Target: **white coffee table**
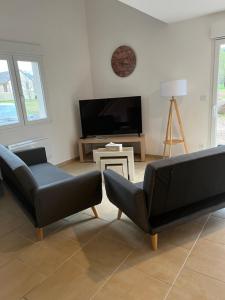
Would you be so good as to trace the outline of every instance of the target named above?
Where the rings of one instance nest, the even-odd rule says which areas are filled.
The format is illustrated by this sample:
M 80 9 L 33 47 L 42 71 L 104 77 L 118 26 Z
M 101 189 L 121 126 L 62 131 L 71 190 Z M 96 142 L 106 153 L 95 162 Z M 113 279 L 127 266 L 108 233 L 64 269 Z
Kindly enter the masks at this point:
M 127 171 L 129 180 L 133 181 L 134 179 L 134 156 L 133 147 L 123 147 L 123 149 L 119 151 L 114 151 L 106 150 L 105 148 L 101 148 L 94 150 L 93 151 L 93 158 L 96 163 L 97 167 L 102 171 L 103 171 L 103 166 L 105 166 L 104 162 L 101 163 L 101 160 L 103 160 L 107 159 L 107 164 L 110 165 L 118 165 L 119 161 L 122 165 L 122 163 L 121 159 L 127 159 Z M 125 167 L 125 163 L 124 160 L 123 161 L 123 167 Z
M 112 159 L 102 158 L 101 161 L 101 168 L 102 178 L 104 182 L 104 180 L 103 171 L 107 169 L 112 169 L 116 172 L 115 167 L 121 167 L 121 172 L 117 172 L 119 173 L 124 177 L 127 179 L 129 179 L 128 172 L 128 163 L 127 158 L 113 158 L 113 161 Z

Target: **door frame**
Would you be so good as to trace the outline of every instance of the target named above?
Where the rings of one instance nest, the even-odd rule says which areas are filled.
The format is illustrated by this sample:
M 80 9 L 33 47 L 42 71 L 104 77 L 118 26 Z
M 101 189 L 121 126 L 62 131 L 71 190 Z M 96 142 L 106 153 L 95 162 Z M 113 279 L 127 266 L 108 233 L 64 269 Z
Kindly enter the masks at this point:
M 225 38 L 220 38 L 215 40 L 214 53 L 213 75 L 212 97 L 212 101 L 211 118 L 211 146 L 217 146 L 216 141 L 216 137 L 217 119 L 217 105 L 218 85 L 218 81 L 219 61 L 219 55 L 220 47 L 223 43 L 225 46 Z

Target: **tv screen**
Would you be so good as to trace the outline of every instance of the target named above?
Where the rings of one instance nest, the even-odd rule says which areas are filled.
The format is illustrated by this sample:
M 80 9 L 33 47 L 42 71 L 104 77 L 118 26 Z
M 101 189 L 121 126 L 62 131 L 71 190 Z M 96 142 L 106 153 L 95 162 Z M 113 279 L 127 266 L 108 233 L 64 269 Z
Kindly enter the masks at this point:
M 141 96 L 136 96 L 134 97 L 112 98 L 103 99 L 83 100 L 79 100 L 80 111 L 82 130 L 83 137 L 101 135 L 133 134 L 142 134 L 142 124 L 141 101 Z

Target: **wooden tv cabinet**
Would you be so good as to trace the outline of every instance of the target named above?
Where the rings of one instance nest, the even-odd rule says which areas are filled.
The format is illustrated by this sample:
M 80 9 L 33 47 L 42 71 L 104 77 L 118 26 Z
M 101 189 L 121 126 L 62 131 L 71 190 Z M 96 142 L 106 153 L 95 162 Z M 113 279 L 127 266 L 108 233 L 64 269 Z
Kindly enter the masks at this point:
M 79 152 L 80 162 L 91 161 L 93 160 L 93 156 L 91 154 L 91 158 L 87 159 L 86 154 L 86 147 L 87 145 L 91 146 L 94 145 L 95 147 L 99 145 L 100 146 L 112 142 L 117 143 L 128 144 L 131 146 L 138 145 L 140 150 L 139 158 L 138 159 L 136 154 L 135 156 L 135 160 L 138 161 L 145 161 L 145 153 L 146 155 L 145 148 L 145 136 L 143 135 L 137 136 L 139 135 L 130 135 L 124 136 L 120 135 L 122 136 L 111 136 L 103 137 L 83 138 L 79 139 L 78 145 L 79 147 Z

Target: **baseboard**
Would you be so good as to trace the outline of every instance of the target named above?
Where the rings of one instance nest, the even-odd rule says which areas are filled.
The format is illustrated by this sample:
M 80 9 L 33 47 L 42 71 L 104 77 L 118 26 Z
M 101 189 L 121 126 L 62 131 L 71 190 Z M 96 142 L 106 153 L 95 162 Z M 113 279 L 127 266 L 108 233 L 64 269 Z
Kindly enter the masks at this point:
M 164 157 L 161 155 L 156 155 L 150 154 L 146 154 L 146 160 L 154 159 L 157 160 L 161 159 Z
M 70 163 L 72 163 L 76 161 L 79 161 L 79 156 L 75 157 L 71 159 L 64 161 L 60 163 L 56 164 L 56 166 L 61 167 L 62 167 Z
M 62 167 L 70 163 L 72 163 L 80 160 L 79 156 L 77 156 L 73 158 L 62 162 L 57 164 L 56 165 L 56 166 L 61 167 Z M 146 161 L 151 160 L 158 160 L 163 158 L 163 156 L 159 155 L 146 154 Z

